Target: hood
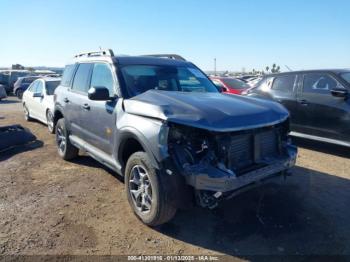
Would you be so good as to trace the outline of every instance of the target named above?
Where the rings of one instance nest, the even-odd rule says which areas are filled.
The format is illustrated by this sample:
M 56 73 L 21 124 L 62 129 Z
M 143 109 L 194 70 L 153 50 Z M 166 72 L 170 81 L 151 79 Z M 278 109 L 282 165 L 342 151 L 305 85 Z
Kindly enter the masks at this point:
M 150 90 L 132 98 L 124 100 L 124 108 L 127 113 L 158 119 L 189 126 L 215 131 L 235 131 L 271 125 L 284 121 L 289 115 L 286 109 L 278 103 L 260 99 L 240 96 L 227 95 L 219 93 L 199 93 Z

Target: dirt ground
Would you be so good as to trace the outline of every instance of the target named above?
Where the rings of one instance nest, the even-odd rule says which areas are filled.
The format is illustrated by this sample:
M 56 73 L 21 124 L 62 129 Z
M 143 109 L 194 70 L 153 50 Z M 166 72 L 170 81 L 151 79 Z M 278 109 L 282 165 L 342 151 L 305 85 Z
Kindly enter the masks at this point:
M 174 220 L 163 226 L 153 229 L 142 224 L 133 214 L 128 205 L 124 190 L 124 184 L 118 176 L 89 157 L 82 156 L 72 162 L 65 162 L 58 157 L 54 141 L 54 136 L 49 134 L 45 126 L 37 122 L 25 122 L 20 102 L 15 97 L 0 102 L 0 126 L 11 124 L 20 124 L 30 129 L 37 137 L 37 141 L 29 146 L 9 150 L 0 154 L 0 255 L 29 254 L 54 255 L 58 254 L 81 255 L 138 255 L 142 254 L 193 255 L 225 254 L 240 259 L 248 259 L 254 255 L 296 255 L 300 254 L 335 255 L 350 255 L 350 153 L 349 149 L 312 142 L 298 140 L 299 154 L 297 165 L 292 171 L 293 175 L 286 180 L 278 178 L 264 185 L 242 194 L 211 211 L 199 208 L 178 212 Z

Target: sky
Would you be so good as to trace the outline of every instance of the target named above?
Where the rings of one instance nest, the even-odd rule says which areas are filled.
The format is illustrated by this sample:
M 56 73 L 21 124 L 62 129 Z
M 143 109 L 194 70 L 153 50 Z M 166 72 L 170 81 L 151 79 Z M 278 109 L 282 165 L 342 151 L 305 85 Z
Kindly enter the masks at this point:
M 213 70 L 216 57 L 218 70 L 240 71 L 244 68 L 247 71 L 254 69 L 260 70 L 275 63 L 281 66 L 282 71 L 287 71 L 286 65 L 293 70 L 324 68 L 350 68 L 350 0 L 344 0 L 229 0 L 45 0 L 0 0 L 0 66 L 9 66 L 18 63 L 28 66 L 64 66 L 76 53 L 104 48 L 112 48 L 116 54 L 137 55 L 159 53 L 178 53 L 204 70 Z

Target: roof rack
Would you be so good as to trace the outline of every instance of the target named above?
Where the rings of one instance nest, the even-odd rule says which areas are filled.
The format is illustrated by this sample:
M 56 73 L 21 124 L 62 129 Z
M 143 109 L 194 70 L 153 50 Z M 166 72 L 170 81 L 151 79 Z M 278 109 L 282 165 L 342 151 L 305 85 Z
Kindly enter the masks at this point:
M 82 57 L 85 56 L 89 57 L 102 56 L 109 56 L 113 57 L 114 55 L 114 53 L 112 49 L 107 49 L 105 50 L 95 51 L 80 53 L 74 56 L 76 58 Z
M 154 54 L 152 55 L 143 55 L 146 56 L 152 57 L 165 58 L 177 60 L 186 61 L 186 59 L 179 55 L 175 54 Z

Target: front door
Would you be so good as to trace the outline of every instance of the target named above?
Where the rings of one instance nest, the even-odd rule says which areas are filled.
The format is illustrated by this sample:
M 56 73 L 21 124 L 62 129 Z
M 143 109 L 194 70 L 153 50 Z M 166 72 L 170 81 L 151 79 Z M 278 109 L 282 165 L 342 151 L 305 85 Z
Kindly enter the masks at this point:
M 100 62 L 93 65 L 91 79 L 89 87 L 104 87 L 108 89 L 112 99 L 109 101 L 94 101 L 88 99 L 84 100 L 83 109 L 81 116 L 81 125 L 84 130 L 87 142 L 97 148 L 112 156 L 114 139 L 116 135 L 115 131 L 116 125 L 116 112 L 115 108 L 118 100 L 114 98 L 116 93 L 115 89 L 117 81 L 112 72 L 112 67 L 107 63 Z

